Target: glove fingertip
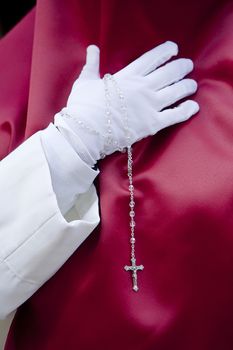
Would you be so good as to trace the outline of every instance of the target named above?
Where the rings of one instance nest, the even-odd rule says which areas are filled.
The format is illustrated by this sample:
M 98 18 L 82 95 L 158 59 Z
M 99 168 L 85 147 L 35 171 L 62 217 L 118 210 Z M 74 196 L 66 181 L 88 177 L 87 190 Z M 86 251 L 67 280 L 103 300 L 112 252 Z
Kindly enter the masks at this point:
M 196 101 L 192 100 L 188 100 L 184 102 L 180 105 L 180 106 L 187 111 L 187 113 L 191 116 L 195 114 L 200 110 L 200 106 L 199 105 Z
M 179 51 L 178 45 L 174 42 L 169 40 L 165 42 L 165 43 L 168 47 L 169 45 L 172 50 L 174 55 L 177 55 Z
M 87 66 L 92 67 L 98 68 L 99 64 L 100 50 L 98 46 L 94 45 L 90 45 L 87 47 L 86 64 Z
M 200 108 L 199 104 L 195 101 L 193 101 L 193 111 L 195 115 L 197 112 L 199 112 Z
M 91 53 L 89 52 L 94 53 L 92 52 L 99 53 L 100 51 L 100 50 L 98 46 L 94 44 L 92 44 L 88 46 L 87 49 L 87 53 Z

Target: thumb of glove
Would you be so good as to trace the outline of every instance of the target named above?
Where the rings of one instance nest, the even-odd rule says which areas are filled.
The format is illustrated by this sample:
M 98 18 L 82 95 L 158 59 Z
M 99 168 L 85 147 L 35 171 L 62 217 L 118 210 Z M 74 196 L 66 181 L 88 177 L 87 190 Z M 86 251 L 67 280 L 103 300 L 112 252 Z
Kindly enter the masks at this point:
M 79 79 L 77 80 L 82 80 L 99 79 L 100 77 L 99 72 L 100 52 L 99 48 L 95 45 L 90 45 L 87 47 L 86 54 L 86 62 L 79 76 Z

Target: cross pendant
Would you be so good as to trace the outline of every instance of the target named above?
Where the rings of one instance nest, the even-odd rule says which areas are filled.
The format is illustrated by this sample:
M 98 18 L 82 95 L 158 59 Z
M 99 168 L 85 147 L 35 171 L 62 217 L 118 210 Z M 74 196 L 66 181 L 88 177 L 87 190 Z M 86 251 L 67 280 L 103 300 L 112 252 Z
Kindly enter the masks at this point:
M 131 266 L 127 266 L 127 265 L 123 268 L 127 271 L 132 271 L 133 286 L 133 290 L 136 291 L 140 290 L 139 289 L 137 283 L 137 271 L 139 270 L 143 270 L 144 268 L 144 266 L 142 265 L 137 266 L 136 263 L 136 258 L 131 258 L 132 265 Z

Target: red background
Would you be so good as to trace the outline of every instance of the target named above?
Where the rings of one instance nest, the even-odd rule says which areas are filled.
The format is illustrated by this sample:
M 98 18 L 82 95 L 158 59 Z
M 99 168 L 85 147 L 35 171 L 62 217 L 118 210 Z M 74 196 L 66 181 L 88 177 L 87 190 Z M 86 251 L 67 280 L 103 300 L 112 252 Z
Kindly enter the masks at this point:
M 136 250 L 137 262 L 145 266 L 144 270 L 138 273 L 139 293 L 131 291 L 131 275 L 123 270 L 124 265 L 129 263 L 128 196 L 125 154 L 116 153 L 99 162 L 100 174 L 95 182 L 100 198 L 101 223 L 58 272 L 18 309 L 14 319 L 7 339 L 6 350 L 82 350 L 104 349 L 151 350 L 233 350 L 233 342 L 233 112 L 232 84 L 233 80 L 233 1 L 205 0 L 201 1 L 163 0 L 150 1 L 134 0 L 119 1 L 113 0 L 92 1 L 70 0 L 39 0 L 36 8 L 0 42 L 0 156 L 4 157 L 34 132 L 47 126 L 55 113 L 65 105 L 72 84 L 84 63 L 86 45 L 93 43 L 99 45 L 101 50 L 101 72 L 115 72 L 146 51 L 166 40 L 172 40 L 178 43 L 180 50 L 179 57 L 191 57 L 194 61 L 195 69 L 192 75 L 199 83 L 199 89 L 194 98 L 200 103 L 200 113 L 186 122 L 172 126 L 134 145 L 134 181 L 136 189 Z

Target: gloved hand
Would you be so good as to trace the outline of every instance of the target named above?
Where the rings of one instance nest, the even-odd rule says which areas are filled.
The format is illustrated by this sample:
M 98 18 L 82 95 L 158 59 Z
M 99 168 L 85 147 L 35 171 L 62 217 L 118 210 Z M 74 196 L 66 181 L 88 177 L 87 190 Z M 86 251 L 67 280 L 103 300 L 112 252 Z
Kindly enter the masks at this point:
M 178 46 L 171 41 L 167 41 L 144 54 L 124 68 L 113 75 L 114 80 L 123 93 L 124 98 L 127 108 L 128 123 L 130 131 L 132 144 L 145 137 L 156 134 L 160 130 L 174 124 L 187 120 L 199 110 L 198 104 L 192 100 L 188 100 L 173 108 L 167 108 L 181 99 L 195 93 L 198 84 L 192 79 L 182 79 L 193 70 L 193 62 L 189 59 L 182 58 L 166 63 L 170 58 L 178 53 Z M 54 123 L 76 150 L 82 159 L 92 166 L 100 159 L 102 154 L 112 154 L 120 147 L 124 148 L 127 144 L 122 116 L 122 107 L 119 101 L 119 94 L 114 93 L 114 87 L 110 89 L 111 111 L 111 133 L 115 141 L 108 146 L 108 150 L 104 152 L 104 144 L 107 131 L 106 106 L 106 94 L 105 85 L 99 74 L 99 47 L 92 45 L 87 48 L 86 62 L 79 77 L 74 83 L 65 108 L 55 115 Z

